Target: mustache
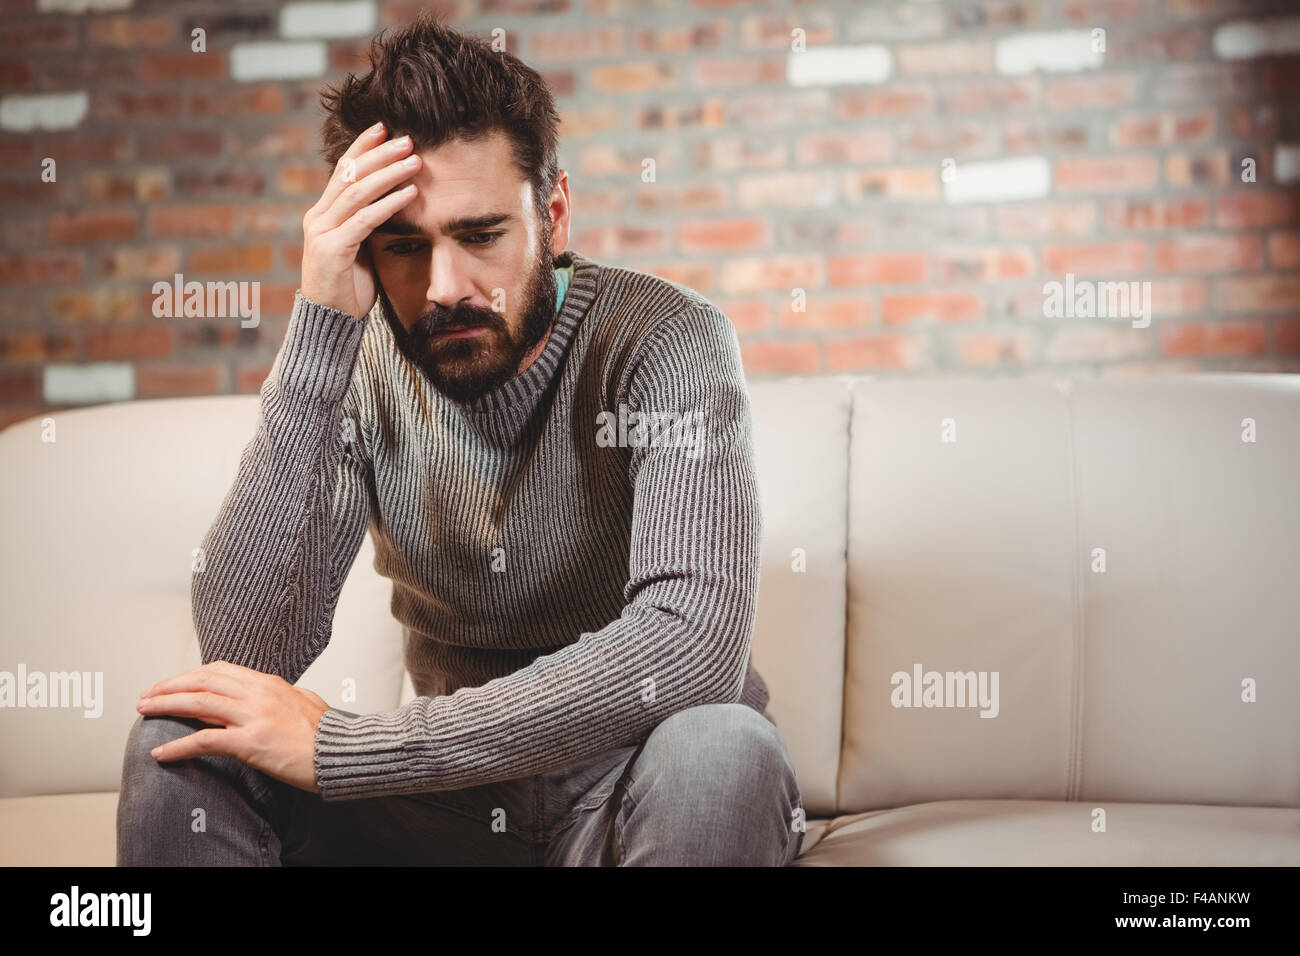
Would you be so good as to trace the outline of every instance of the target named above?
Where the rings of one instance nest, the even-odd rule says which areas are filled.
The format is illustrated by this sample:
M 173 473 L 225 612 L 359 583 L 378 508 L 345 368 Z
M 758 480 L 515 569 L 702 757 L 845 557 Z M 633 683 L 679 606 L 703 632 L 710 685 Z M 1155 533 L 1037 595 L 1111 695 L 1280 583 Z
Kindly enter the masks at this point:
M 420 339 L 427 338 L 451 328 L 472 328 L 481 327 L 503 331 L 505 326 L 503 317 L 493 310 L 465 304 L 451 311 L 437 306 L 423 313 L 412 326 L 409 333 L 413 338 Z

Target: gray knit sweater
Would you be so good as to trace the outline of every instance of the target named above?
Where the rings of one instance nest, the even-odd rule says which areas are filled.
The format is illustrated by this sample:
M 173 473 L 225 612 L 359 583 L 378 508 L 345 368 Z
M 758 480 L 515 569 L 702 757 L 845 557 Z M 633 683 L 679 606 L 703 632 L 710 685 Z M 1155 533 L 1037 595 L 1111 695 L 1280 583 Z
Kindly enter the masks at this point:
M 767 716 L 768 688 L 749 660 L 759 578 L 762 523 L 752 444 L 752 419 L 735 332 L 727 316 L 695 291 L 641 272 L 603 265 L 568 249 L 556 262 L 575 268 L 544 352 L 524 372 L 477 400 L 462 405 L 439 392 L 403 357 L 378 305 L 363 321 L 297 296 L 284 344 L 261 391 L 259 428 L 241 458 L 237 477 L 204 541 L 206 569 L 192 577 L 193 616 L 204 662 L 222 659 L 295 681 L 328 644 L 337 597 L 368 529 L 376 545 L 375 569 L 393 581 L 391 612 L 404 625 L 406 665 L 418 697 L 401 708 L 365 715 L 332 708 L 322 717 L 315 740 L 316 779 L 326 801 L 459 788 L 548 771 L 639 740 L 668 715 L 696 704 L 739 701 Z

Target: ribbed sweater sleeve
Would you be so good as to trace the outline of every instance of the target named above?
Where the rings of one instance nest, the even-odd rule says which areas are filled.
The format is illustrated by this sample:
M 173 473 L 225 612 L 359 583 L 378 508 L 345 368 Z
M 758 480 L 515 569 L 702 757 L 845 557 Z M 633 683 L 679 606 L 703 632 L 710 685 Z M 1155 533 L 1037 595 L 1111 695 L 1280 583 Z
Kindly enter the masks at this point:
M 574 636 L 573 642 L 508 675 L 443 696 L 419 697 L 398 709 L 363 716 L 334 708 L 323 714 L 314 743 L 317 781 L 325 801 L 461 788 L 549 770 L 640 739 L 668 715 L 693 705 L 739 701 L 749 660 L 760 570 L 761 512 L 752 443 L 752 420 L 735 331 L 728 318 L 712 305 L 693 304 L 655 326 L 634 348 L 616 399 L 632 412 L 699 416 L 698 454 L 690 454 L 685 427 L 677 444 L 598 448 L 596 454 L 625 455 L 633 497 L 628 573 L 621 615 L 600 629 Z
M 369 522 L 368 471 L 355 425 L 345 430 L 343 419 L 366 322 L 310 301 L 297 294 L 284 343 L 261 390 L 257 431 L 242 453 L 234 482 L 202 543 L 205 567 L 191 575 L 192 614 L 204 664 L 223 659 L 295 682 L 329 642 L 334 606 L 364 538 Z

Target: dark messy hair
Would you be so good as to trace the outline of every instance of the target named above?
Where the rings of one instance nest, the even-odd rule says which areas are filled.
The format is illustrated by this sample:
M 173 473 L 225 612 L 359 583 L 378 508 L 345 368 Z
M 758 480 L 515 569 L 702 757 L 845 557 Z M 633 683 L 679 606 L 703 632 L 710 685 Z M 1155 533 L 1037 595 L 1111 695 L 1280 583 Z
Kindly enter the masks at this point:
M 522 177 L 530 182 L 539 223 L 548 220 L 550 197 L 558 177 L 557 144 L 558 117 L 549 88 L 538 73 L 509 52 L 495 52 L 487 41 L 452 30 L 426 9 L 411 23 L 388 36 L 380 34 L 371 41 L 369 72 L 360 76 L 350 73 L 343 82 L 322 92 L 321 101 L 328 113 L 322 128 L 323 156 L 334 167 L 358 135 L 381 120 L 392 137 L 409 134 L 416 150 L 434 149 L 453 139 L 475 141 L 498 130 L 508 135 L 513 159 Z

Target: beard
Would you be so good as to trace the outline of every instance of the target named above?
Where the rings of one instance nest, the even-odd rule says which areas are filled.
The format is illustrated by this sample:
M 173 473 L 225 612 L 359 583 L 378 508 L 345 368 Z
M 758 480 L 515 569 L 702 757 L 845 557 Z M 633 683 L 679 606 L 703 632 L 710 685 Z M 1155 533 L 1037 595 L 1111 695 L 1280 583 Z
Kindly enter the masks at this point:
M 499 387 L 517 374 L 524 358 L 549 332 L 556 314 L 555 305 L 557 292 L 553 256 L 548 241 L 539 245 L 535 267 L 525 287 L 521 322 L 518 333 L 513 335 L 502 313 L 465 303 L 449 310 L 435 304 L 424 312 L 409 330 L 404 329 L 381 285 L 378 290 L 386 318 L 401 352 L 423 375 L 434 388 L 458 403 L 471 402 Z M 484 332 L 464 338 L 447 338 L 437 334 L 440 330 L 459 327 L 484 328 Z M 543 229 L 540 235 L 549 236 L 550 229 Z

